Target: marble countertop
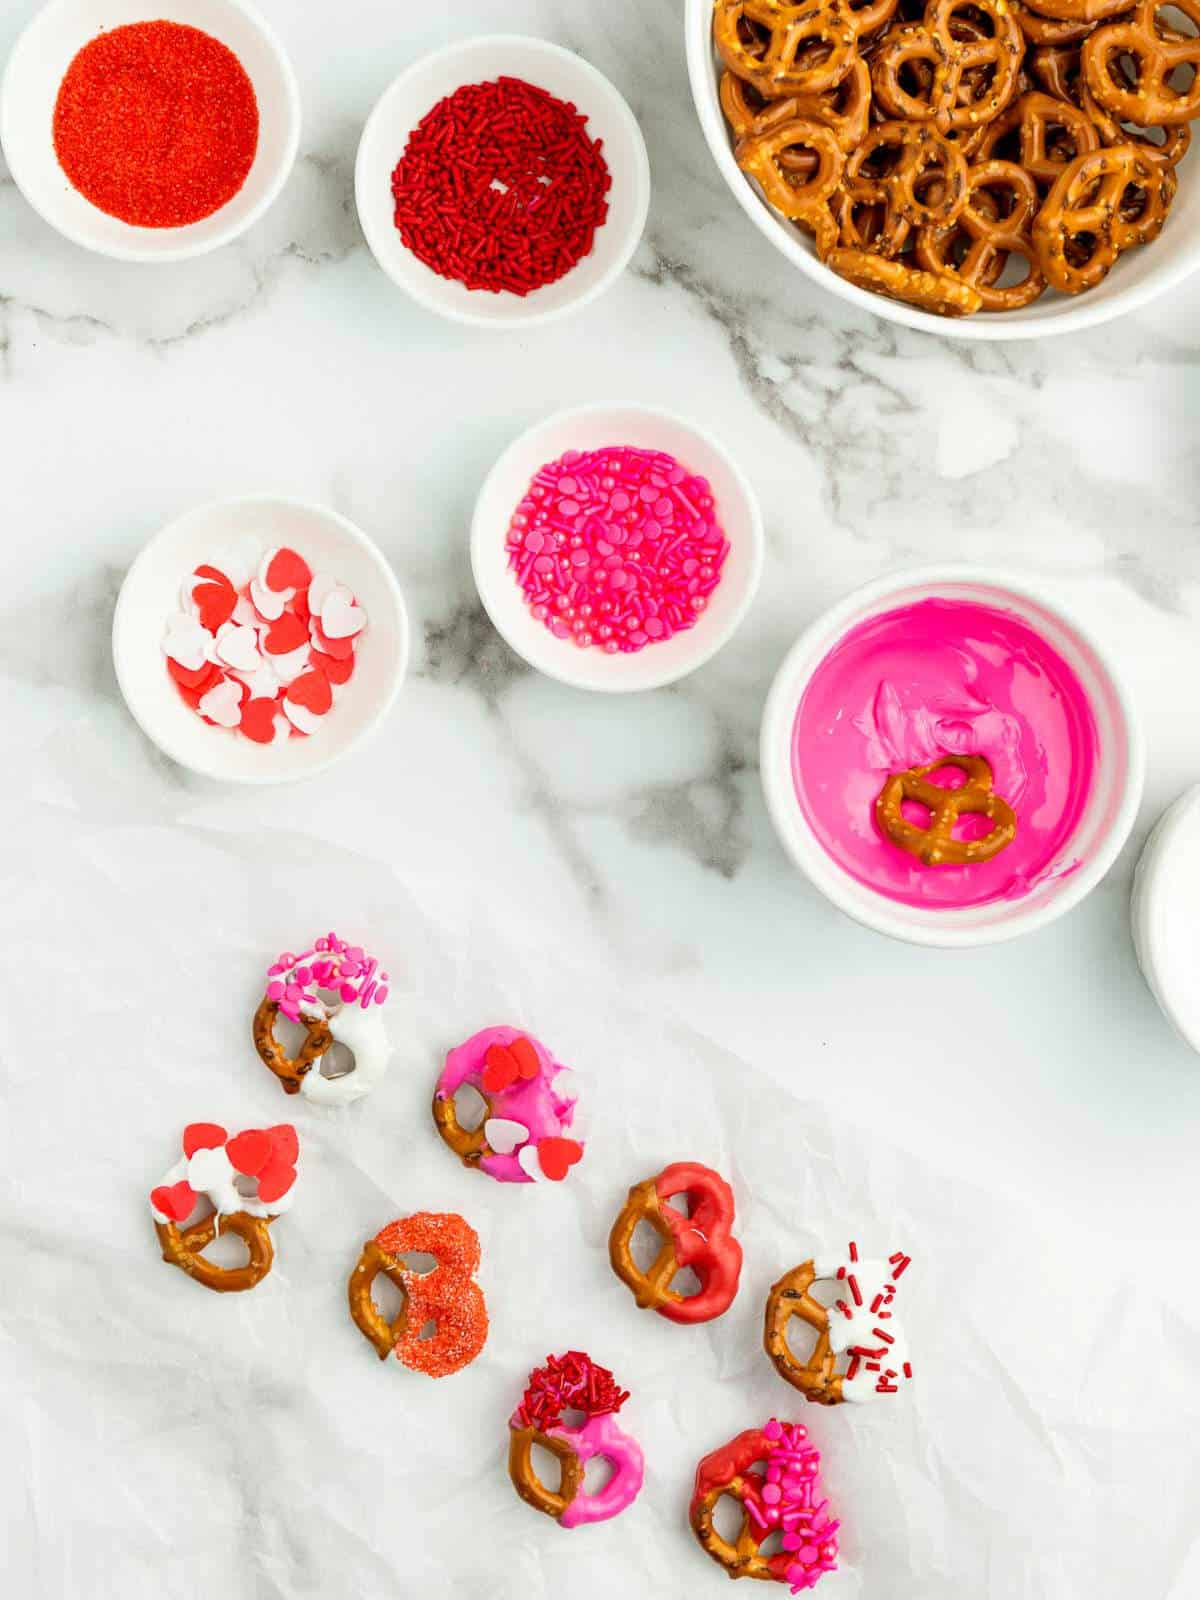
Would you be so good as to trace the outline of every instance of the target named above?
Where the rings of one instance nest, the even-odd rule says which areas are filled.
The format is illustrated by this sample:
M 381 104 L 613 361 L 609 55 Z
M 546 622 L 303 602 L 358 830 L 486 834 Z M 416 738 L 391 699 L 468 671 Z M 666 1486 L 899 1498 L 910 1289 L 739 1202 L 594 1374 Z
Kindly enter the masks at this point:
M 0 595 L 0 682 L 13 769 L 0 796 L 9 1005 L 0 1019 L 4 1106 L 4 1340 L 17 1359 L 1 1386 L 15 1595 L 465 1595 L 489 1568 L 457 1546 L 413 1555 L 421 1524 L 396 1547 L 357 1516 L 369 1486 L 325 1483 L 327 1436 L 304 1424 L 289 1398 L 289 1316 L 233 1355 L 201 1345 L 179 1362 L 196 1306 L 181 1279 L 170 1332 L 156 1325 L 164 1283 L 138 1197 L 165 1166 L 181 1123 L 207 1114 L 202 1075 L 218 1059 L 219 1115 L 281 1113 L 237 1048 L 248 967 L 232 1000 L 223 948 L 252 963 L 325 918 L 306 865 L 385 933 L 403 905 L 437 945 L 415 1035 L 432 1051 L 537 995 L 599 1067 L 668 1031 L 683 1046 L 671 1082 L 717 1084 L 759 1122 L 818 1116 L 838 1152 L 864 1150 L 926 1194 L 981 1196 L 1027 1240 L 1051 1293 L 1086 1250 L 1150 1277 L 1165 1309 L 1138 1333 L 1141 1377 L 1180 1397 L 1122 1437 L 1140 1452 L 1172 1451 L 1196 1417 L 1200 1300 L 1178 1274 L 1194 1269 L 1200 1065 L 1161 1018 L 1135 966 L 1126 913 L 1135 857 L 1158 813 L 1200 774 L 1200 540 L 1197 536 L 1200 279 L 1144 313 L 1078 337 L 1021 345 L 960 345 L 858 315 L 803 280 L 748 226 L 712 165 L 691 107 L 675 0 L 464 0 L 452 8 L 261 0 L 295 61 L 304 100 L 303 154 L 280 202 L 243 241 L 197 263 L 145 270 L 91 257 L 46 229 L 0 168 L 0 485 L 7 580 Z M 1086 904 L 1042 933 L 1004 948 L 952 954 L 894 945 L 842 919 L 789 867 L 769 825 L 756 774 L 757 723 L 770 677 L 799 629 L 856 583 L 916 563 L 951 558 L 1024 569 L 1115 646 L 1145 719 L 1150 779 L 1134 839 Z M 582 52 L 627 94 L 649 143 L 655 191 L 645 240 L 622 282 L 579 317 L 526 334 L 492 337 L 433 319 L 403 297 L 373 264 L 354 217 L 352 163 L 364 116 L 393 74 L 428 48 L 488 29 L 536 32 Z M 416 623 L 415 667 L 394 715 L 369 748 L 312 783 L 263 792 L 216 787 L 171 767 L 142 739 L 119 701 L 107 645 L 115 594 L 132 556 L 165 521 L 202 500 L 262 490 L 328 503 L 366 528 L 394 563 Z M 586 697 L 533 674 L 494 635 L 472 587 L 465 537 L 475 490 L 502 446 L 552 406 L 632 399 L 694 413 L 720 432 L 758 487 L 768 532 L 767 578 L 743 630 L 714 662 L 675 688 L 638 697 Z M 866 1596 L 1116 1596 L 1115 1568 L 1049 1530 L 1009 1575 L 978 1541 L 916 1554 L 891 1586 L 861 1540 Z M 263 1431 L 247 1440 L 233 1399 L 215 1436 L 177 1398 L 207 1352 L 224 1369 L 274 1353 L 280 1375 L 242 1390 Z M 379 1188 L 353 1192 L 351 1236 L 404 1190 L 364 1105 L 346 1115 L 357 1162 Z M 691 1552 L 643 1591 L 668 1534 L 645 1522 L 623 1593 L 702 1593 L 720 1583 Z M 1200 1580 L 1186 1519 L 1165 1530 L 1138 1592 L 1181 1600 Z M 578 1570 L 540 1555 L 526 1522 L 496 1593 L 548 1594 Z M 1111 1445 L 1108 1397 L 1063 1375 L 1062 1402 L 1100 1459 Z M 838 1189 L 841 1158 L 828 1166 L 828 1216 L 843 1228 L 861 1211 L 862 1187 Z M 223 1499 L 177 1463 L 192 1446 L 211 1452 Z M 306 1481 L 318 1481 L 319 1529 L 288 1532 Z M 504 1375 L 533 1364 L 557 1335 L 533 1325 Z M 1083 1477 L 1099 1541 L 1115 1477 Z M 36 6 L 12 0 L 0 17 L 0 59 Z M 1062 1309 L 1044 1300 L 1029 1315 L 1032 1340 Z M 381 1493 L 391 1469 L 366 1412 Z M 717 1377 L 737 1376 L 729 1350 L 714 1346 Z M 967 1535 L 979 1504 L 970 1494 L 955 1514 Z M 938 1241 L 913 1204 L 922 1247 Z M 312 1466 L 284 1471 L 275 1449 Z

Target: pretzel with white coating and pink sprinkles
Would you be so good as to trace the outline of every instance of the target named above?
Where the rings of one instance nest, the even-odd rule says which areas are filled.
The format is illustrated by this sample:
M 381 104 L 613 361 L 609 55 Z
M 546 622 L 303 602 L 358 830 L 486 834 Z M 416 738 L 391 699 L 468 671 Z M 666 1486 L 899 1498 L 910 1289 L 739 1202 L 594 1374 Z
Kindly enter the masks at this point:
M 288 1094 L 299 1093 L 317 1103 L 345 1105 L 369 1093 L 386 1072 L 389 1042 L 377 1009 L 389 999 L 389 977 L 373 956 L 330 933 L 320 937 L 299 955 L 284 951 L 268 969 L 266 988 L 252 1022 L 255 1049 Z M 279 1017 L 305 1029 L 305 1037 L 293 1056 L 275 1034 Z M 354 1059 L 351 1067 L 331 1053 L 335 1045 L 342 1045 Z

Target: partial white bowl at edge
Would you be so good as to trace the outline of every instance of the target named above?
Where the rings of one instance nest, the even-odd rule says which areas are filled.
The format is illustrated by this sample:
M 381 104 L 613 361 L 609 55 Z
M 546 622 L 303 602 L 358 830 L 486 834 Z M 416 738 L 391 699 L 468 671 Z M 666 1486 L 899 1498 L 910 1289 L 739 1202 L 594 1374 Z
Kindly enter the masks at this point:
M 669 413 L 644 407 L 599 405 L 557 413 L 532 427 L 503 452 L 484 482 L 477 501 L 471 531 L 471 561 L 478 593 L 493 623 L 512 649 L 540 672 L 572 686 L 604 692 L 628 692 L 660 687 L 682 678 L 710 659 L 732 637 L 754 598 L 763 568 L 764 540 L 761 517 L 754 490 L 725 448 L 701 427 Z M 506 537 L 513 514 L 539 469 L 569 450 L 586 451 L 621 445 L 671 453 L 688 472 L 704 476 L 711 483 L 716 517 L 731 545 L 722 576 L 698 622 L 692 628 L 633 653 L 612 655 L 556 638 L 531 612 L 514 573 L 509 569 Z
M 918 569 L 881 579 L 856 591 L 821 615 L 792 647 L 775 677 L 764 708 L 760 739 L 761 776 L 769 812 L 785 850 L 815 886 L 838 908 L 865 926 L 906 942 L 925 946 L 966 947 L 1002 942 L 1045 926 L 1079 903 L 1100 882 L 1115 860 L 1134 823 L 1144 784 L 1145 750 L 1134 708 L 1111 654 L 1087 629 L 1021 579 L 991 568 L 951 565 Z M 814 672 L 838 641 L 867 618 L 926 599 L 948 597 L 1011 610 L 1037 631 L 1075 670 L 1091 705 L 1099 736 L 1100 757 L 1086 809 L 1070 842 L 1070 852 L 1083 862 L 1074 872 L 1043 882 L 1024 898 L 959 909 L 930 909 L 898 903 L 856 881 L 829 855 L 807 822 L 795 789 L 792 750 L 796 711 Z
M 365 125 L 356 160 L 355 188 L 359 218 L 372 253 L 387 276 L 426 309 L 468 325 L 499 328 L 526 327 L 558 318 L 595 300 L 618 279 L 636 250 L 645 226 L 650 196 L 650 170 L 644 139 L 632 111 L 612 83 L 581 57 L 549 41 L 519 35 L 491 35 L 467 39 L 421 58 L 397 77 L 383 94 Z M 439 101 L 463 86 L 497 79 L 502 76 L 519 77 L 572 104 L 587 118 L 587 134 L 603 141 L 602 153 L 612 177 L 608 217 L 596 233 L 592 251 L 562 277 L 522 297 L 508 292 L 471 291 L 459 282 L 440 277 L 408 250 L 395 226 L 392 177 L 415 127 Z
M 404 600 L 389 563 L 367 535 L 332 510 L 287 499 L 263 496 L 216 502 L 187 512 L 153 537 L 130 566 L 118 597 L 113 624 L 113 655 L 118 683 L 130 713 L 149 739 L 179 765 L 216 780 L 256 784 L 283 782 L 316 775 L 365 741 L 381 724 L 394 703 L 406 672 L 410 646 L 410 629 Z M 231 730 L 209 726 L 181 697 L 167 669 L 162 643 L 169 617 L 179 609 L 183 582 L 199 563 L 212 562 L 225 547 L 251 536 L 265 548 L 293 546 L 313 568 L 328 571 L 352 590 L 368 615 L 355 658 L 355 670 L 317 732 L 264 747 Z
M 722 68 L 711 42 L 713 0 L 686 0 L 685 24 L 687 61 L 693 96 L 703 133 L 718 168 L 747 217 L 803 274 L 844 301 L 892 322 L 953 338 L 992 341 L 1040 338 L 1094 327 L 1140 307 L 1174 288 L 1200 266 L 1200 163 L 1193 153 L 1180 164 L 1180 186 L 1161 237 L 1122 256 L 1106 279 L 1094 290 L 1073 298 L 1048 290 L 1027 309 L 1002 313 L 982 312 L 966 318 L 940 317 L 866 291 L 845 281 L 817 259 L 810 235 L 772 210 L 736 164 L 718 96 Z
M 268 23 L 243 0 L 51 0 L 31 20 L 12 51 L 0 88 L 0 140 L 12 177 L 32 207 L 63 236 L 96 253 L 129 262 L 172 262 L 199 256 L 232 241 L 252 225 L 276 199 L 292 169 L 299 145 L 301 118 L 298 83 L 280 41 Z M 215 214 L 188 226 L 164 229 L 134 227 L 97 209 L 72 186 L 56 157 L 53 138 L 53 117 L 60 84 L 75 54 L 100 33 L 127 24 L 164 20 L 199 28 L 227 46 L 238 58 L 254 86 L 260 118 L 257 154 L 242 189 Z

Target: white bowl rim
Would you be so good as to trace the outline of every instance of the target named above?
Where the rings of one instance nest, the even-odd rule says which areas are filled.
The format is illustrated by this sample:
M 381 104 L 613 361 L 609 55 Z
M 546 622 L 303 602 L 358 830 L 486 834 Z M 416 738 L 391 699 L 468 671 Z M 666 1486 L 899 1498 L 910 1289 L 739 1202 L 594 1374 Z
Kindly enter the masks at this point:
M 509 647 L 536 672 L 576 689 L 603 694 L 635 693 L 662 688 L 685 678 L 711 660 L 736 635 L 758 591 L 765 559 L 765 536 L 761 509 L 752 484 L 727 447 L 706 428 L 672 411 L 644 403 L 592 402 L 549 414 L 521 432 L 498 456 L 482 482 L 475 504 L 470 531 L 471 566 L 476 588 L 489 620 Z M 564 652 L 563 668 L 530 662 L 520 643 L 494 614 L 488 600 L 492 582 L 483 572 L 483 544 L 495 529 L 485 528 L 481 505 L 493 480 L 507 465 L 509 460 L 541 433 L 561 425 L 587 421 L 612 413 L 643 416 L 667 423 L 698 439 L 729 471 L 746 506 L 750 531 L 750 569 L 742 596 L 722 628 L 714 632 L 712 640 L 691 659 L 651 674 L 638 683 L 581 683 L 570 669 L 575 654 Z
M 652 182 L 648 153 L 639 122 L 619 88 L 593 64 L 568 48 L 535 35 L 496 33 L 474 35 L 431 50 L 403 69 L 382 91 L 366 121 L 358 145 L 355 164 L 355 206 L 373 258 L 388 279 L 425 309 L 460 324 L 501 333 L 551 323 L 586 307 L 608 290 L 624 272 L 642 240 L 648 216 Z M 502 319 L 448 304 L 415 283 L 399 281 L 376 254 L 362 222 L 364 207 L 360 197 L 366 182 L 364 153 L 378 121 L 382 120 L 386 102 L 412 78 L 433 65 L 476 50 L 517 45 L 548 56 L 567 60 L 611 99 L 614 111 L 632 136 L 637 196 L 635 212 L 636 225 L 608 269 L 587 289 L 553 309 L 524 312 L 518 310 Z
M 966 948 L 1005 942 L 1046 926 L 1078 905 L 1106 875 L 1129 837 L 1140 805 L 1145 781 L 1146 752 L 1143 734 L 1132 696 L 1112 653 L 1069 608 L 1050 598 L 1026 577 L 1001 567 L 963 563 L 939 563 L 904 569 L 861 585 L 818 615 L 790 647 L 772 682 L 764 707 L 759 740 L 760 776 L 769 813 L 783 849 L 818 891 L 853 921 L 905 943 L 936 948 Z M 1063 624 L 1092 654 L 1110 683 L 1126 742 L 1126 776 L 1114 816 L 1092 859 L 1063 881 L 1054 898 L 1020 911 L 993 925 L 919 924 L 907 918 L 906 907 L 855 882 L 823 849 L 800 810 L 791 773 L 790 745 L 798 699 L 811 679 L 811 671 L 799 685 L 792 682 L 796 663 L 817 647 L 832 648 L 856 617 L 911 589 L 958 586 L 997 591 L 998 601 L 1006 594 L 1041 609 Z M 793 847 L 792 830 L 798 813 L 821 858 L 833 868 L 827 879 L 814 876 L 805 857 Z M 787 751 L 787 762 L 779 762 L 781 739 Z
M 711 71 L 711 0 L 685 0 L 686 54 L 693 101 L 708 148 L 739 205 L 762 234 L 813 282 L 863 311 L 916 330 L 971 341 L 1009 342 L 1055 337 L 1092 328 L 1139 309 L 1174 288 L 1200 268 L 1200 250 L 1163 271 L 1162 277 L 1124 289 L 1122 295 L 1095 303 L 1087 294 L 1063 302 L 1061 315 L 1032 321 L 1023 320 L 1022 312 L 981 313 L 968 317 L 941 317 L 867 291 L 839 277 L 776 225 L 779 220 L 757 193 L 735 163 L 715 96 L 708 93 Z
M 1149 834 L 1136 866 L 1130 898 L 1131 930 L 1139 968 L 1152 995 L 1164 1017 L 1181 1040 L 1194 1051 L 1200 1052 L 1200 1034 L 1194 1021 L 1189 1022 L 1176 1006 L 1160 980 L 1160 953 L 1163 945 L 1156 910 L 1162 887 L 1164 871 L 1169 864 L 1168 846 L 1190 821 L 1200 805 L 1200 784 L 1192 784 L 1180 793 L 1162 813 Z
M 233 10 L 240 12 L 261 35 L 276 59 L 285 89 L 288 130 L 287 144 L 275 175 L 258 202 L 244 216 L 201 241 L 157 248 L 152 253 L 132 242 L 140 236 L 131 228 L 131 244 L 102 243 L 79 228 L 51 216 L 42 207 L 37 196 L 23 184 L 19 164 L 12 161 L 4 135 L 10 87 L 19 66 L 19 57 L 28 37 L 52 9 L 65 9 L 74 0 L 46 0 L 25 25 L 13 46 L 0 81 L 0 140 L 12 179 L 31 208 L 54 232 L 91 252 L 114 260 L 142 265 L 168 264 L 201 257 L 230 243 L 259 221 L 280 195 L 294 168 L 301 138 L 302 104 L 297 76 L 277 32 L 248 0 L 223 0 Z M 159 239 L 169 236 L 172 230 L 153 230 Z M 163 0 L 163 10 L 169 9 L 173 0 Z
M 323 773 L 373 737 L 394 706 L 407 675 L 412 645 L 412 628 L 402 590 L 387 557 L 361 528 L 337 511 L 320 503 L 283 495 L 261 492 L 224 497 L 190 507 L 160 527 L 143 545 L 124 574 L 114 610 L 111 632 L 112 657 L 120 694 L 131 717 L 148 740 L 177 765 L 209 780 L 258 787 L 301 782 Z M 184 754 L 144 723 L 126 686 L 118 637 L 133 578 L 142 564 L 148 563 L 155 547 L 185 521 L 190 518 L 264 505 L 276 506 L 318 517 L 337 525 L 344 534 L 377 560 L 384 583 L 397 609 L 399 628 L 397 669 L 389 692 L 369 719 L 348 742 L 301 772 L 283 774 L 263 773 L 230 774 L 215 764 L 207 766 Z

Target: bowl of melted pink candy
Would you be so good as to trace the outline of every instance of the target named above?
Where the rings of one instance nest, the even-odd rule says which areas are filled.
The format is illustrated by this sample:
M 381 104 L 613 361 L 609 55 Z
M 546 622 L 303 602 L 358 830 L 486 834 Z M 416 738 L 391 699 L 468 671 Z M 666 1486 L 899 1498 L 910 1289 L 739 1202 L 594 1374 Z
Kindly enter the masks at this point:
M 644 407 L 593 406 L 552 415 L 520 436 L 497 461 L 479 494 L 472 527 L 471 560 L 478 591 L 491 620 L 510 646 L 540 672 L 576 687 L 605 692 L 644 690 L 672 683 L 706 662 L 732 637 L 754 598 L 762 568 L 764 539 L 759 509 L 751 486 L 723 445 L 705 430 L 672 414 Z
M 1105 875 L 1131 831 L 1144 781 L 1144 749 L 1130 700 L 1105 643 L 1023 582 L 986 569 L 947 566 L 883 580 L 856 592 L 819 618 L 787 655 L 768 696 L 761 731 L 761 771 L 769 809 L 785 850 L 835 906 L 870 928 L 916 944 L 962 947 L 1003 941 L 1045 925 L 1077 904 Z
M 130 711 L 145 734 L 176 762 L 207 777 L 247 783 L 279 782 L 314 775 L 357 746 L 381 724 L 399 691 L 408 662 L 409 627 L 403 598 L 388 562 L 362 531 L 331 510 L 283 499 L 251 498 L 206 505 L 176 520 L 150 541 L 129 569 L 118 598 L 113 625 L 113 655 L 119 685 Z

